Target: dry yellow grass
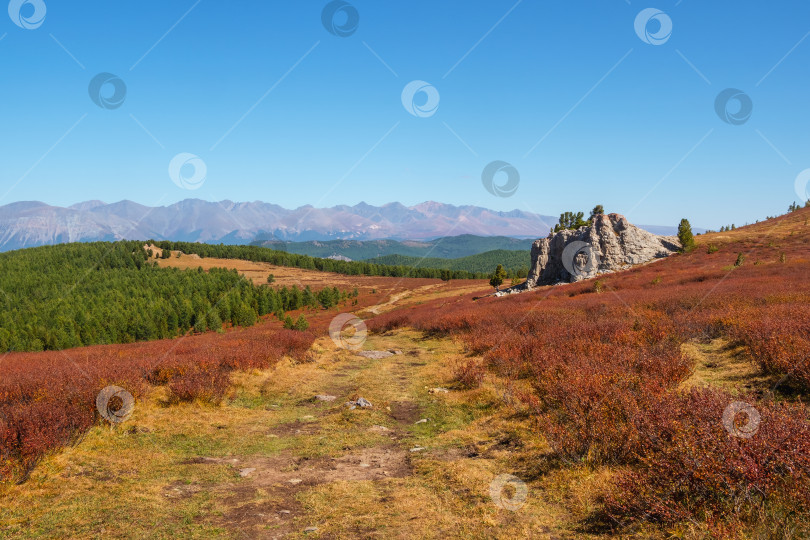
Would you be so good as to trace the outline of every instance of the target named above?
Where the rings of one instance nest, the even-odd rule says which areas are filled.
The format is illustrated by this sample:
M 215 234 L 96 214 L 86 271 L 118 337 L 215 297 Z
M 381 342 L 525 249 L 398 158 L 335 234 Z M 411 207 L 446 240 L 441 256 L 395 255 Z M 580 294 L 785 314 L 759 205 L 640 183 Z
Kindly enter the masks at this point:
M 777 239 L 784 238 L 796 233 L 807 231 L 810 226 L 810 208 L 803 208 L 797 211 L 781 216 L 777 219 L 771 219 L 729 231 L 708 233 L 696 236 L 695 238 L 698 245 L 705 246 L 712 244 L 721 245 L 725 243 L 747 240 L 767 242 L 769 238 Z
M 774 375 L 765 374 L 749 358 L 743 346 L 734 346 L 724 339 L 718 338 L 708 343 L 690 342 L 685 343 L 681 349 L 686 358 L 693 362 L 694 370 L 691 377 L 681 384 L 681 389 L 687 389 L 694 386 L 713 386 L 731 392 L 760 390 L 773 387 L 779 378 Z

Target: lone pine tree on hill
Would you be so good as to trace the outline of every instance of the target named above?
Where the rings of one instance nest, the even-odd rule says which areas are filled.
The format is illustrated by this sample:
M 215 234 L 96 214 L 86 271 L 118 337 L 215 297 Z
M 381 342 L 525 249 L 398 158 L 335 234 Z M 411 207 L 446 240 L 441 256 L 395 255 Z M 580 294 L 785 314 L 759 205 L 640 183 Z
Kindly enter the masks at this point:
M 506 272 L 501 264 L 498 264 L 491 278 L 489 283 L 498 291 L 501 284 L 502 285 L 507 276 L 507 272 Z
M 679 225 L 677 235 L 682 247 L 681 246 L 681 251 L 685 253 L 694 249 L 696 245 L 690 224 L 688 220 L 684 218 L 681 221 Z

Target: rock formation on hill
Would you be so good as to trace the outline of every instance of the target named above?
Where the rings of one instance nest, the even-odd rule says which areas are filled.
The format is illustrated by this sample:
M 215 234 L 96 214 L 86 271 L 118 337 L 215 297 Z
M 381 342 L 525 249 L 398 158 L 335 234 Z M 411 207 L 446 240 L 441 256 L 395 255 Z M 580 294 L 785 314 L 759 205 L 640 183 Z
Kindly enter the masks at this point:
M 659 258 L 666 257 L 680 249 L 680 244 L 676 236 L 658 236 L 630 224 L 624 216 L 618 214 L 596 215 L 592 225 L 573 230 L 564 230 L 534 242 L 531 252 L 532 265 L 525 288 L 562 282 L 573 282 L 624 269 Z

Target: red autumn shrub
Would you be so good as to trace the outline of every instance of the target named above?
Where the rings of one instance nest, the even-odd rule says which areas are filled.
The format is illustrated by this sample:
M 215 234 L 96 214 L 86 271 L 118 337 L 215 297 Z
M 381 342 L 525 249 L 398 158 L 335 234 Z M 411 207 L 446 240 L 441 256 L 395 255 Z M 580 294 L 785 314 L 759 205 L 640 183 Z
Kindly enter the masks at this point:
M 753 357 L 765 371 L 789 375 L 810 389 L 810 303 L 785 303 L 781 304 L 763 306 L 756 315 L 730 324 L 730 334 L 748 347 Z
M 273 322 L 246 329 L 238 329 L 222 335 L 213 333 L 168 340 L 120 345 L 106 345 L 37 353 L 12 353 L 4 356 L 0 365 L 0 477 L 22 479 L 45 453 L 75 440 L 97 420 L 96 395 L 108 385 L 121 386 L 137 398 L 141 395 L 146 384 L 167 385 L 175 398 L 184 401 L 197 399 L 219 401 L 225 394 L 229 385 L 229 371 L 236 369 L 263 368 L 271 366 L 285 355 L 303 360 L 315 338 L 312 333 L 283 330 Z
M 724 520 L 756 524 L 767 512 L 800 515 L 810 511 L 810 430 L 807 420 L 807 410 L 801 405 L 758 402 L 755 407 L 758 418 L 744 418 L 744 431 L 723 416 L 732 403 L 742 399 L 714 390 L 695 390 L 685 395 L 672 395 L 660 400 L 646 421 L 653 428 L 638 452 L 638 466 L 622 474 L 617 481 L 615 490 L 606 499 L 605 511 L 616 520 L 652 520 L 670 523 L 686 520 L 708 521 L 713 516 L 722 516 Z
M 222 400 L 229 385 L 230 376 L 228 371 L 217 366 L 206 366 L 193 368 L 169 381 L 168 388 L 175 400 L 189 402 L 197 399 L 217 403 Z
M 459 364 L 454 370 L 453 376 L 462 388 L 469 389 L 478 388 L 481 384 L 486 373 L 486 368 L 479 362 L 471 359 Z

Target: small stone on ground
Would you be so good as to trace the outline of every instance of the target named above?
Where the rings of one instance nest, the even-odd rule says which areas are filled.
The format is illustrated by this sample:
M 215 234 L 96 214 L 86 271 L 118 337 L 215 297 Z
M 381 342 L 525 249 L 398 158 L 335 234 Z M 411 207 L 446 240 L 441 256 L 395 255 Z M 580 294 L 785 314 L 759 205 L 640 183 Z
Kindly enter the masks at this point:
M 367 408 L 371 408 L 374 406 L 369 401 L 362 397 L 360 397 L 355 401 L 350 401 L 345 404 L 351 409 L 355 409 L 356 407 Z

